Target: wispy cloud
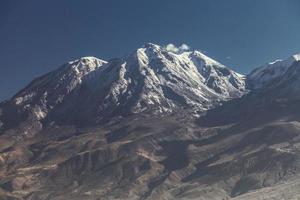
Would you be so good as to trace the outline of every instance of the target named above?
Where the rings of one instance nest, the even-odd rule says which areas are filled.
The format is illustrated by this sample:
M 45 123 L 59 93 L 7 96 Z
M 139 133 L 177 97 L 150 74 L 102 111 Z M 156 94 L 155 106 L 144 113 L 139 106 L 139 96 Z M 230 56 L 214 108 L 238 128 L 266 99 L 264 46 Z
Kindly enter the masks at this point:
M 178 47 L 177 47 L 173 44 L 171 43 L 165 46 L 166 51 L 167 50 L 174 53 L 181 53 L 187 51 L 191 50 L 190 49 L 190 47 L 186 44 L 182 44 Z

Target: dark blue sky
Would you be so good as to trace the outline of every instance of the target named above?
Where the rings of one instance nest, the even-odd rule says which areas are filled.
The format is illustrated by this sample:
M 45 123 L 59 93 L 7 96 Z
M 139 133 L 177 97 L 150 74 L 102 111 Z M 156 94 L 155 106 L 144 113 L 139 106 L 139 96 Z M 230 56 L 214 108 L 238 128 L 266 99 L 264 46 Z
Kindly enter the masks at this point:
M 36 0 L 17 1 L 13 0 L 1 0 L 0 5 L 0 100 L 6 99 L 13 95 L 35 77 L 58 67 L 65 62 L 79 57 L 91 55 L 107 60 L 114 57 L 122 56 L 148 42 L 164 45 L 171 43 L 178 45 L 184 42 L 194 49 L 202 50 L 209 56 L 242 73 L 247 73 L 252 69 L 266 62 L 279 58 L 284 58 L 300 52 L 300 0 L 169 0 L 83 0 L 79 1 L 73 0 L 50 0 L 46 1 Z

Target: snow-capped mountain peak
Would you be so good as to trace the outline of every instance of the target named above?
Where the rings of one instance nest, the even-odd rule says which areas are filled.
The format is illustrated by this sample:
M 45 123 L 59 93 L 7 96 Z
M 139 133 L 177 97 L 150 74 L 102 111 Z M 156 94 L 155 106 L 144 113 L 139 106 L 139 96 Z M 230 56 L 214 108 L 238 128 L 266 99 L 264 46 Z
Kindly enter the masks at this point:
M 8 104 L 16 109 L 21 117 L 25 114 L 37 120 L 60 123 L 76 123 L 85 124 L 96 123 L 112 117 L 133 113 L 149 112 L 160 115 L 173 113 L 183 109 L 190 110 L 195 113 L 201 112 L 217 105 L 222 101 L 241 96 L 245 93 L 245 82 L 244 77 L 198 51 L 187 51 L 175 53 L 155 44 L 149 43 L 139 48 L 128 56 L 111 60 L 107 62 L 93 57 L 85 57 L 69 62 L 60 68 L 35 80 L 3 106 L 3 113 L 0 120 L 5 124 L 9 119 L 5 119 L 6 108 Z
M 140 48 L 151 49 L 157 49 L 155 50 L 160 49 L 162 48 L 162 47 L 156 44 L 152 43 L 146 43 Z
M 247 77 L 249 88 L 254 89 L 258 89 L 263 88 L 280 78 L 284 75 L 293 64 L 295 62 L 296 62 L 300 60 L 300 54 L 296 54 L 284 60 L 277 60 L 273 61 L 253 70 Z
M 204 65 L 213 66 L 213 65 L 224 66 L 215 60 L 207 56 L 200 51 L 196 50 L 192 52 L 192 54 L 193 56 L 199 58 L 197 59 L 201 59 L 204 63 Z
M 299 61 L 300 59 L 300 53 L 298 54 L 296 54 L 291 57 L 295 60 L 293 61 Z
M 87 57 L 82 57 L 79 59 L 72 61 L 68 62 L 68 64 L 67 66 L 73 69 L 79 73 L 83 73 L 85 74 L 96 69 L 97 68 L 107 63 L 106 61 L 97 58 L 95 57 L 89 56 Z
M 84 77 L 91 72 L 102 66 L 106 64 L 107 62 L 94 57 L 83 57 L 73 61 L 68 62 L 58 69 L 38 78 L 33 81 L 25 88 L 21 91 L 14 97 L 16 104 L 24 104 L 29 103 L 26 101 L 33 101 L 32 97 L 33 98 L 39 98 L 43 95 L 47 94 L 51 99 L 55 99 L 56 102 L 60 102 L 63 97 L 73 91 L 82 81 L 83 77 Z

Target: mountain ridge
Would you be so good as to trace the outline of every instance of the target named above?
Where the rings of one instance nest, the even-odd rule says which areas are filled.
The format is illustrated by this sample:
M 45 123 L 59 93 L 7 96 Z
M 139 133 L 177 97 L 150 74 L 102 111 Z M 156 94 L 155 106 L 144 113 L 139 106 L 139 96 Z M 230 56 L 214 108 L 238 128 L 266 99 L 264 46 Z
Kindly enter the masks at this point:
M 56 70 L 36 79 L 18 93 L 6 104 L 16 107 L 18 115 L 31 115 L 39 121 L 44 120 L 52 121 L 59 118 L 65 118 L 67 123 L 73 123 L 79 120 L 83 123 L 96 123 L 104 118 L 131 113 L 143 112 L 147 110 L 156 113 L 170 113 L 175 109 L 187 106 L 199 111 L 205 110 L 218 104 L 224 100 L 241 96 L 245 92 L 244 77 L 198 51 L 190 51 L 174 53 L 154 44 L 148 43 L 139 48 L 126 57 L 112 60 L 107 62 L 93 57 L 85 57 L 68 63 Z M 5 119 L 0 119 L 5 126 Z M 75 110 L 81 110 L 77 114 Z M 88 122 L 88 116 L 91 116 Z

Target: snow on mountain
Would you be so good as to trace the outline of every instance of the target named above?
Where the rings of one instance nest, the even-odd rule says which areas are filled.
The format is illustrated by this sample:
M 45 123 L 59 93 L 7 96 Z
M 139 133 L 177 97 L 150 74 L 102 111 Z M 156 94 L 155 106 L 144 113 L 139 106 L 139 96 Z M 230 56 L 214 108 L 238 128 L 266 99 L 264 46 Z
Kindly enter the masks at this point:
M 295 62 L 300 60 L 300 54 L 296 54 L 284 60 L 278 60 L 269 63 L 253 70 L 247 77 L 248 82 L 251 89 L 258 89 L 263 88 L 277 80 L 281 78 L 287 71 L 291 65 Z
M 107 62 L 93 57 L 84 57 L 77 60 L 69 62 L 60 68 L 41 77 L 36 79 L 24 89 L 17 94 L 12 100 L 15 104 L 15 105 L 23 107 L 24 110 L 32 110 L 33 114 L 39 119 L 46 117 L 47 113 L 62 102 L 70 93 L 81 85 L 83 79 L 86 75 L 100 67 Z
M 269 96 L 271 95 L 274 99 L 275 97 L 277 101 L 282 101 L 299 100 L 300 98 L 300 59 L 296 60 L 297 58 L 298 57 L 293 57 L 296 58 L 294 62 L 288 67 L 287 66 L 286 72 L 274 81 L 265 88 L 268 92 Z
M 200 73 L 205 79 L 204 84 L 217 93 L 223 96 L 228 97 L 237 97 L 242 95 L 245 91 L 245 76 L 235 72 L 214 60 L 210 58 L 198 51 L 195 51 L 190 54 L 191 61 L 192 60 Z
M 39 100 L 43 98 L 51 99 L 51 103 L 56 104 L 62 101 L 64 97 L 73 91 L 76 87 L 82 83 L 82 79 L 88 74 L 106 63 L 106 61 L 101 60 L 94 57 L 84 57 L 77 60 L 69 62 L 60 68 L 41 77 L 36 79 L 24 89 L 16 95 L 13 99 L 15 101 L 16 105 L 30 103 L 34 102 L 34 100 Z
M 183 51 L 179 53 L 175 53 L 157 45 L 149 43 L 134 51 L 128 57 L 113 59 L 108 62 L 92 57 L 85 57 L 68 63 L 56 70 L 36 79 L 1 107 L 2 113 L 0 120 L 4 123 L 10 120 L 5 115 L 5 110 L 16 110 L 17 115 L 23 115 L 22 120 L 25 113 L 32 118 L 49 122 L 54 121 L 64 123 L 77 123 L 81 124 L 90 123 L 96 123 L 104 119 L 130 113 L 150 112 L 159 114 L 166 113 L 172 113 L 179 109 L 187 108 L 196 112 L 202 111 L 217 105 L 222 101 L 241 96 L 245 93 L 245 77 L 233 71 L 198 51 Z
M 94 57 L 84 57 L 65 64 L 60 68 L 45 75 L 35 79 L 26 87 L 9 100 L 1 103 L 0 106 L 0 127 L 5 129 L 14 127 L 21 122 L 28 120 L 41 120 L 45 118 L 51 110 L 52 110 L 62 103 L 74 90 L 78 89 L 86 75 L 100 67 L 106 64 L 106 61 L 101 60 Z

